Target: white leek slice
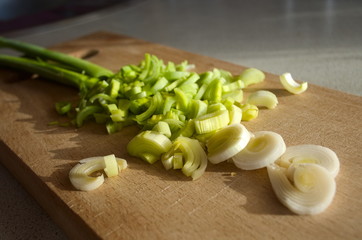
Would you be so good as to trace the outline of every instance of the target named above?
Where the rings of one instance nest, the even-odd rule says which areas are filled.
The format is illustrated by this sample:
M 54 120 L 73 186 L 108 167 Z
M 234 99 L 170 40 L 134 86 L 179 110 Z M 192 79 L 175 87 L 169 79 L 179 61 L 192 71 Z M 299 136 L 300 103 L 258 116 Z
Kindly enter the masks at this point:
M 332 176 L 326 169 L 319 165 L 313 164 L 306 163 L 302 164 L 297 164 L 293 166 L 293 182 L 290 181 L 286 175 L 286 169 L 275 164 L 267 165 L 268 174 L 274 191 L 280 202 L 293 212 L 297 214 L 306 215 L 304 214 L 313 215 L 318 214 L 324 211 L 331 203 L 334 197 L 336 190 L 336 186 L 334 178 Z
M 289 92 L 294 94 L 298 94 L 302 93 L 307 90 L 308 87 L 308 83 L 307 82 L 303 82 L 300 84 L 295 81 L 292 77 L 290 73 L 285 73 L 280 76 L 280 81 L 284 88 Z
M 167 137 L 170 138 L 172 134 L 168 123 L 164 121 L 159 121 L 153 128 L 152 130 L 163 134 Z
M 110 177 L 117 176 L 119 172 L 118 162 L 117 161 L 114 154 L 106 156 L 105 155 L 104 160 L 105 165 L 104 172 L 106 173 L 107 177 Z
M 257 118 L 259 111 L 258 107 L 254 105 L 250 104 L 243 104 L 242 106 L 241 104 L 242 116 L 242 120 L 245 121 L 249 121 L 254 119 Z
M 174 157 L 173 160 L 173 169 L 182 169 L 183 165 L 184 165 L 183 162 L 183 154 L 181 153 L 175 153 L 173 157 Z
M 229 109 L 229 116 L 230 120 L 229 125 L 236 123 L 240 123 L 242 119 L 242 111 L 239 107 L 235 105 L 231 105 L 231 107 Z
M 127 161 L 125 159 L 119 158 L 116 157 L 117 162 L 118 166 L 118 171 L 120 172 L 122 170 L 126 169 L 128 166 Z
M 235 165 L 239 168 L 246 170 L 252 170 L 262 168 L 276 161 L 286 150 L 286 146 L 284 141 L 280 134 L 270 131 L 260 131 L 254 133 L 254 136 L 250 140 L 246 147 L 241 151 L 231 158 Z
M 265 74 L 261 71 L 255 68 L 249 68 L 245 70 L 237 77 L 238 80 L 242 80 L 244 83 L 245 87 L 249 86 L 250 85 L 259 83 L 265 80 Z
M 207 114 L 204 115 L 198 118 L 194 119 L 196 133 L 199 134 L 203 134 L 215 131 L 221 129 L 225 127 L 229 124 L 230 120 L 229 118 L 229 114 L 228 110 L 221 110 Z
M 173 160 L 174 156 L 172 155 L 167 155 L 166 153 L 161 156 L 161 161 L 165 169 L 168 170 L 173 168 Z
M 248 130 L 240 123 L 235 123 L 224 128 L 215 133 L 207 142 L 208 158 L 211 163 L 216 164 L 226 160 L 232 157 L 238 153 L 247 146 L 250 139 L 250 134 Z
M 162 154 L 168 151 L 172 146 L 171 140 L 161 133 L 154 131 L 143 131 L 137 135 L 128 143 L 127 148 L 128 153 L 132 156 L 138 157 L 150 163 L 151 164 L 155 162 L 160 159 Z
M 104 183 L 104 176 L 101 172 L 99 176 L 92 176 L 92 174 L 102 170 L 106 173 L 108 177 L 110 177 L 118 175 L 119 171 L 127 167 L 127 161 L 120 158 L 116 158 L 113 154 L 107 156 L 101 157 L 103 156 L 94 157 L 83 159 L 76 165 L 73 167 L 69 173 L 69 177 L 72 184 L 76 189 L 84 191 L 90 191 L 96 189 Z
M 203 175 L 206 169 L 207 165 L 207 156 L 204 150 L 200 144 L 198 140 L 189 138 L 187 137 L 179 137 L 175 140 L 175 144 L 179 145 L 179 150 L 183 153 L 184 164 L 182 168 L 182 172 L 187 176 L 191 176 L 194 181 Z
M 70 172 L 69 175 L 70 180 L 72 184 L 76 189 L 84 191 L 90 191 L 95 189 L 102 185 L 104 181 L 104 177 L 102 173 L 100 176 L 95 177 L 89 176 L 89 175 L 93 173 L 104 169 L 105 168 L 105 164 L 103 158 L 104 157 L 91 157 L 93 158 L 88 158 L 83 160 L 73 167 Z
M 328 170 L 333 177 L 336 177 L 339 171 L 340 163 L 338 158 L 335 152 L 328 148 L 322 146 L 316 145 L 311 145 L 308 144 L 304 145 L 291 146 L 287 148 L 285 153 L 278 159 L 276 163 L 281 166 L 287 168 L 294 163 L 312 163 L 320 165 Z
M 247 103 L 250 104 L 255 105 L 259 107 L 265 107 L 269 109 L 273 109 L 277 106 L 278 102 L 278 100 L 275 94 L 270 91 L 264 90 L 258 90 L 258 91 L 251 93 L 248 98 Z

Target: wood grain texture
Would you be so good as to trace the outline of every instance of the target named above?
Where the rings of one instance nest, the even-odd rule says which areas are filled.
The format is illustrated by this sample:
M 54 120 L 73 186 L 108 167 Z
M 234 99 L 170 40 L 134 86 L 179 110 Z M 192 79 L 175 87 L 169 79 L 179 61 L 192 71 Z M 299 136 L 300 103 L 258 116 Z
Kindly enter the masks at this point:
M 291 95 L 281 88 L 276 75 L 266 73 L 266 82 L 255 87 L 273 91 L 279 97 L 279 106 L 273 110 L 261 110 L 258 119 L 244 124 L 250 131 L 269 130 L 280 133 L 288 146 L 299 144 L 319 144 L 333 149 L 341 160 L 341 170 L 337 178 L 337 193 L 331 206 L 322 214 L 315 216 L 297 216 L 282 206 L 274 195 L 265 169 L 253 171 L 243 171 L 226 162 L 216 165 L 209 164 L 205 176 L 194 182 L 177 171 L 165 171 L 161 163 L 150 165 L 127 155 L 125 147 L 128 142 L 137 132 L 137 127 L 129 127 L 116 134 L 107 135 L 102 126 L 90 123 L 79 129 L 48 126 L 48 122 L 60 119 L 53 107 L 55 101 L 77 99 L 77 92 L 70 88 L 50 82 L 32 78 L 3 68 L 0 73 L 0 113 L 1 161 L 48 212 L 71 238 L 104 239 L 305 239 L 362 239 L 362 207 L 361 161 L 362 137 L 362 98 L 310 84 L 308 91 L 300 95 Z M 245 67 L 124 36 L 103 32 L 99 32 L 53 47 L 67 53 L 84 49 L 97 49 L 100 53 L 89 60 L 116 71 L 123 65 L 131 63 L 137 64 L 146 52 L 155 54 L 166 61 L 180 62 L 186 59 L 197 66 L 196 71 L 201 72 L 217 67 L 228 70 L 236 74 L 241 72 Z M 75 191 L 69 182 L 68 172 L 81 158 L 111 154 L 128 159 L 129 168 L 122 172 L 119 177 L 109 179 L 97 190 L 90 192 Z

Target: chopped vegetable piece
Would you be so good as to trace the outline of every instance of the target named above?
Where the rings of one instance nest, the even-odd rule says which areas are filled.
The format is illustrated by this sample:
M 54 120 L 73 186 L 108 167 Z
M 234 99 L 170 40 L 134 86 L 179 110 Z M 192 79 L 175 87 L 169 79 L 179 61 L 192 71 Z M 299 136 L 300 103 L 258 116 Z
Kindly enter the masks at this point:
M 117 158 L 113 154 L 108 156 L 100 157 L 94 157 L 83 159 L 76 165 L 73 167 L 69 173 L 69 178 L 72 184 L 76 189 L 84 191 L 90 191 L 95 189 L 104 183 L 104 178 L 103 174 L 95 177 L 91 176 L 91 174 L 102 170 L 106 173 L 108 177 L 112 177 L 118 175 L 119 171 L 127 167 L 127 161 L 123 159 Z
M 269 109 L 273 109 L 277 106 L 278 102 L 278 100 L 275 94 L 269 91 L 265 90 L 259 90 L 255 92 L 254 92 L 249 95 L 247 103 L 255 105 L 259 107 L 265 107 Z
M 290 181 L 286 175 L 287 170 L 285 168 L 281 167 L 276 164 L 272 164 L 267 167 L 269 178 L 274 191 L 280 202 L 293 212 L 302 215 L 314 215 L 323 212 L 331 203 L 334 197 L 336 190 L 336 184 L 332 175 L 322 166 L 315 164 L 302 163 L 296 165 L 292 164 L 295 168 L 293 172 L 292 182 Z
M 58 113 L 62 115 L 63 115 L 67 113 L 71 110 L 72 106 L 70 102 L 66 102 L 62 101 L 64 102 L 59 102 L 55 103 L 55 108 Z
M 171 132 L 170 128 L 168 123 L 164 121 L 160 121 L 153 127 L 153 131 L 155 131 L 163 134 L 167 137 L 170 138 L 172 133 Z
M 282 167 L 288 168 L 292 164 L 306 163 L 310 163 L 317 164 L 327 169 L 333 177 L 336 177 L 339 171 L 340 165 L 339 160 L 335 152 L 328 148 L 322 146 L 316 145 L 304 144 L 306 145 L 299 145 L 287 147 L 285 153 L 275 162 Z
M 253 170 L 265 167 L 274 162 L 285 152 L 286 148 L 285 142 L 282 137 L 278 134 L 274 132 L 268 131 L 260 131 L 254 133 L 246 147 L 238 153 L 232 158 L 235 165 L 239 168 L 246 170 Z
M 116 158 L 114 154 L 110 155 L 108 155 L 103 157 L 105 165 L 104 172 L 106 173 L 107 177 L 110 177 L 117 176 L 119 171 L 118 164 Z
M 264 81 L 265 77 L 265 74 L 261 71 L 255 68 L 249 68 L 245 70 L 236 78 L 236 79 L 244 82 L 244 86 L 246 87 L 250 85 L 259 83 Z
M 294 94 L 298 94 L 302 93 L 307 90 L 308 86 L 308 82 L 304 82 L 300 84 L 295 81 L 292 77 L 290 73 L 285 73 L 280 76 L 280 81 L 284 88 L 289 92 Z
M 166 136 L 161 133 L 153 131 L 143 131 L 130 140 L 127 146 L 128 153 L 132 156 L 138 157 L 151 164 L 152 164 L 161 158 L 161 155 L 169 150 L 172 146 L 172 142 Z
M 226 110 L 222 110 L 218 111 L 207 114 L 195 119 L 195 129 L 197 134 L 203 134 L 215 131 L 223 128 L 227 126 L 230 121 L 229 116 L 229 112 Z
M 78 113 L 76 117 L 76 125 L 79 127 L 83 125 L 83 123 L 88 117 L 93 116 L 94 113 L 97 113 L 102 111 L 102 107 L 98 106 L 89 106 L 85 107 L 81 110 Z
M 229 110 L 229 116 L 230 122 L 229 120 L 229 125 L 237 123 L 240 123 L 242 119 L 242 114 L 243 116 L 242 110 L 238 107 L 234 105 L 231 105 L 231 106 Z
M 238 153 L 247 146 L 250 139 L 250 134 L 248 130 L 240 123 L 236 123 L 223 128 L 218 131 L 210 137 L 207 142 L 208 156 L 209 161 L 215 164 L 226 160 L 232 157 Z
M 252 104 L 242 104 L 240 107 L 242 111 L 242 120 L 245 121 L 249 121 L 255 119 L 258 115 L 259 111 L 258 107 Z
M 203 175 L 207 166 L 207 156 L 204 150 L 200 144 L 197 140 L 185 137 L 180 137 L 175 140 L 174 144 L 176 144 L 182 153 L 183 155 L 184 160 L 184 164 L 182 168 L 182 172 L 187 176 L 191 176 L 194 181 Z

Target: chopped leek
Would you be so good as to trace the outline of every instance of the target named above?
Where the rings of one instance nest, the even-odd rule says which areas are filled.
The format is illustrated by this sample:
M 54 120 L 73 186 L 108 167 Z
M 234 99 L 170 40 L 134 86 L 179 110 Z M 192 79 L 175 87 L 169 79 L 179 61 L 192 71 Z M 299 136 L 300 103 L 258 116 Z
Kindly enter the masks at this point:
M 276 107 L 278 103 L 278 100 L 275 94 L 269 91 L 265 90 L 259 90 L 255 92 L 254 92 L 249 95 L 247 103 L 255 105 L 259 107 L 265 107 L 269 109 L 272 109 Z
M 112 155 L 108 155 L 103 157 L 94 157 L 83 159 L 69 171 L 69 178 L 72 184 L 76 189 L 84 191 L 90 191 L 95 189 L 102 185 L 104 181 L 104 177 L 102 173 L 98 176 L 93 177 L 91 174 L 103 170 L 109 178 L 118 175 L 119 171 L 125 169 L 127 166 L 127 161 L 120 158 L 116 158 L 113 153 Z
M 268 131 L 258 131 L 260 132 L 255 132 L 248 143 L 245 148 L 235 155 L 232 158 L 235 165 L 239 168 L 246 170 L 252 170 L 261 168 L 265 167 L 274 162 L 285 152 L 286 148 L 285 143 L 282 137 L 278 134 L 274 132 Z
M 215 164 L 226 160 L 232 157 L 237 154 L 246 147 L 250 139 L 250 134 L 248 130 L 240 123 L 236 123 L 223 128 L 218 131 L 210 137 L 207 142 L 208 156 L 209 161 Z
M 0 55 L 0 65 L 30 72 L 52 80 L 78 88 L 79 92 L 79 103 L 75 106 L 65 102 L 58 102 L 55 107 L 59 114 L 68 114 L 77 127 L 81 127 L 87 119 L 94 119 L 97 123 L 104 124 L 108 133 L 114 133 L 131 124 L 137 124 L 144 130 L 128 142 L 127 150 L 130 155 L 140 158 L 152 164 L 160 159 L 166 169 L 180 169 L 187 176 L 191 176 L 193 180 L 198 179 L 205 171 L 208 160 L 213 163 L 219 163 L 231 157 L 237 167 L 244 169 L 255 169 L 267 166 L 271 177 L 272 184 L 278 197 L 284 199 L 283 191 L 276 186 L 288 180 L 291 186 L 304 194 L 313 192 L 304 176 L 311 176 L 310 172 L 322 172 L 327 169 L 332 177 L 338 174 L 339 162 L 335 155 L 311 149 L 313 156 L 300 154 L 303 149 L 290 148 L 276 163 L 273 162 L 284 153 L 286 146 L 280 135 L 264 131 L 250 134 L 240 122 L 255 119 L 258 115 L 258 107 L 275 108 L 279 101 L 273 92 L 261 90 L 250 94 L 244 103 L 244 88 L 265 81 L 265 73 L 255 68 L 246 69 L 239 75 L 233 75 L 226 70 L 216 69 L 202 73 L 190 72 L 194 66 L 185 61 L 179 64 L 171 62 L 165 63 L 154 55 L 145 52 L 144 59 L 137 65 L 130 64 L 122 67 L 115 73 L 105 68 L 89 62 L 36 46 L 0 37 L 0 47 L 9 47 L 24 53 L 33 58 Z M 73 185 L 78 189 L 89 191 L 98 187 L 105 181 L 103 174 L 96 177 L 91 176 L 92 172 L 103 171 L 109 177 L 117 175 L 119 170 L 127 166 L 127 161 L 115 158 L 114 155 L 83 160 L 72 169 L 69 176 Z M 285 204 L 296 213 L 316 213 L 328 206 L 334 193 L 333 183 L 327 183 L 322 176 L 325 195 L 319 195 L 314 210 L 306 209 L 304 200 L 293 199 L 291 204 Z M 307 83 L 298 84 L 292 79 L 291 74 L 287 73 L 280 76 L 280 81 L 287 90 L 296 95 L 307 89 Z M 281 180 L 275 175 L 284 174 Z M 206 154 L 204 147 L 208 150 Z
M 62 115 L 68 113 L 71 109 L 71 104 L 70 102 L 66 102 L 62 101 L 63 102 L 59 102 L 55 103 L 55 107 L 57 112 Z
M 195 180 L 202 176 L 204 174 L 207 164 L 207 156 L 204 150 L 200 144 L 197 140 L 185 137 L 179 137 L 179 138 L 175 140 L 175 143 L 179 145 L 179 148 L 183 154 L 184 159 L 184 164 L 182 168 L 182 172 L 187 176 L 191 176 L 193 180 Z
M 164 121 L 160 121 L 153 127 L 153 131 L 155 131 L 163 134 L 167 137 L 170 138 L 172 133 L 171 134 L 171 130 L 168 123 Z
M 153 131 L 143 131 L 136 136 L 128 143 L 127 147 L 128 153 L 132 156 L 138 157 L 151 164 L 159 160 L 162 154 L 166 152 L 171 148 L 172 144 L 168 137 L 161 133 Z
M 332 203 L 336 190 L 336 184 L 334 178 L 326 169 L 319 165 L 307 163 L 296 164 L 291 182 L 286 175 L 287 170 L 285 168 L 281 167 L 276 164 L 272 164 L 267 167 L 269 178 L 274 191 L 280 202 L 293 212 L 299 214 L 306 215 L 314 215 L 322 212 Z
M 231 105 L 230 109 L 229 110 L 229 116 L 230 122 L 229 120 L 229 125 L 236 123 L 240 123 L 242 121 L 242 117 L 243 113 L 242 114 L 242 109 L 241 109 L 235 105 Z
M 206 169 L 207 165 L 207 156 L 199 141 L 191 138 L 180 136 L 173 143 L 171 148 L 167 152 L 162 155 L 161 160 L 166 170 L 172 169 L 179 169 L 187 176 L 191 176 L 194 181 L 203 175 Z
M 280 81 L 284 88 L 289 92 L 294 94 L 298 94 L 302 93 L 307 90 L 308 86 L 308 82 L 304 82 L 300 84 L 295 81 L 292 77 L 290 73 L 285 73 L 280 76 Z
M 285 152 L 276 163 L 281 166 L 287 168 L 292 164 L 305 163 L 310 163 L 317 164 L 327 169 L 333 177 L 336 177 L 339 171 L 340 165 L 339 160 L 335 152 L 328 148 L 322 146 L 316 145 L 304 144 L 306 145 L 299 145 L 287 147 Z
M 245 121 L 249 121 L 254 119 L 258 116 L 259 110 L 257 106 L 250 104 L 242 104 L 240 107 L 242 111 L 242 120 Z
M 207 114 L 195 119 L 195 129 L 197 134 L 203 134 L 215 131 L 223 128 L 227 126 L 230 121 L 229 114 L 230 113 L 226 110 L 222 110 L 218 111 Z
M 264 81 L 265 77 L 265 74 L 261 71 L 255 68 L 249 68 L 245 70 L 237 77 L 237 79 L 242 81 L 243 82 L 245 87 L 249 86 L 250 85 L 259 83 Z

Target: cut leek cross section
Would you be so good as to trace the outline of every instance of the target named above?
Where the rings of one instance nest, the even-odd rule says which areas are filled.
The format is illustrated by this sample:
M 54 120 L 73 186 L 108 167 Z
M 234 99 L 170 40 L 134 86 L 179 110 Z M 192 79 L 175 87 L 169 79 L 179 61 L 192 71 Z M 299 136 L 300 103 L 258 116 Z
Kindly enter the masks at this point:
M 229 114 L 228 110 L 221 110 L 207 114 L 195 119 L 194 124 L 195 122 L 195 129 L 197 134 L 203 134 L 215 131 L 221 129 L 225 127 L 229 124 L 230 121 Z
M 228 159 L 232 157 L 238 153 L 247 146 L 250 139 L 250 134 L 248 130 L 240 123 L 236 123 L 228 126 L 222 129 L 217 132 L 207 141 L 208 157 L 209 161 L 214 164 L 219 163 Z
M 289 92 L 294 94 L 298 94 L 302 93 L 307 90 L 308 87 L 308 83 L 307 82 L 303 82 L 300 84 L 295 81 L 292 77 L 290 73 L 285 73 L 280 76 L 280 81 L 284 88 Z
M 180 136 L 174 141 L 172 146 L 169 151 L 163 154 L 161 159 L 164 166 L 166 170 L 172 169 L 181 169 L 184 175 L 191 176 L 193 180 L 200 178 L 204 173 L 206 169 L 207 165 L 207 156 L 199 141 L 191 138 Z
M 255 68 L 249 68 L 245 70 L 237 77 L 237 80 L 239 80 L 243 81 L 245 87 L 249 86 L 250 85 L 259 83 L 264 81 L 265 77 L 265 74 L 261 71 Z
M 306 163 L 310 163 L 317 164 L 323 167 L 328 170 L 333 177 L 336 177 L 339 171 L 340 163 L 338 158 L 335 152 L 328 148 L 322 146 L 316 145 L 304 144 L 306 145 L 301 145 L 291 146 L 287 148 L 285 153 L 278 159 L 276 163 L 281 166 L 287 168 L 292 164 Z
M 180 137 L 176 140 L 176 144 L 179 144 L 179 148 L 183 154 L 184 159 L 185 162 L 181 170 L 187 176 L 191 176 L 193 180 L 195 180 L 201 177 L 204 173 L 206 169 L 207 165 L 207 156 L 204 150 L 200 144 L 197 140 L 185 137 Z
M 314 215 L 323 212 L 331 203 L 334 197 L 336 189 L 336 184 L 332 175 L 323 167 L 319 165 L 311 163 L 303 163 L 294 165 L 293 173 L 291 182 L 286 175 L 287 170 L 285 168 L 281 167 L 276 164 L 272 164 L 267 167 L 269 177 L 274 191 L 280 202 L 293 212 L 297 214 L 306 215 Z
M 137 135 L 128 143 L 127 147 L 128 153 L 132 156 L 138 157 L 146 161 L 151 164 L 152 164 L 161 158 L 161 155 L 166 152 L 172 147 L 172 143 L 170 139 L 160 132 L 152 131 L 147 130 L 142 132 Z
M 95 189 L 102 185 L 104 181 L 104 176 L 102 172 L 99 176 L 90 176 L 93 174 L 102 170 L 106 173 L 107 177 L 112 177 L 117 176 L 120 170 L 127 168 L 127 161 L 120 158 L 116 158 L 114 154 L 101 157 L 102 156 L 88 158 L 81 160 L 78 164 L 73 167 L 69 173 L 69 178 L 72 184 L 76 189 L 84 191 L 90 191 Z
M 248 98 L 247 103 L 255 105 L 259 107 L 265 107 L 269 109 L 273 109 L 277 106 L 278 102 L 278 100 L 275 94 L 270 91 L 264 90 L 258 90 L 258 91 L 251 93 Z
M 246 170 L 252 170 L 261 168 L 265 167 L 274 162 L 285 152 L 286 148 L 285 142 L 282 137 L 278 134 L 274 132 L 268 131 L 260 131 L 254 133 L 254 136 L 250 140 L 247 146 L 243 150 L 238 153 L 232 158 L 235 165 L 239 168 Z

